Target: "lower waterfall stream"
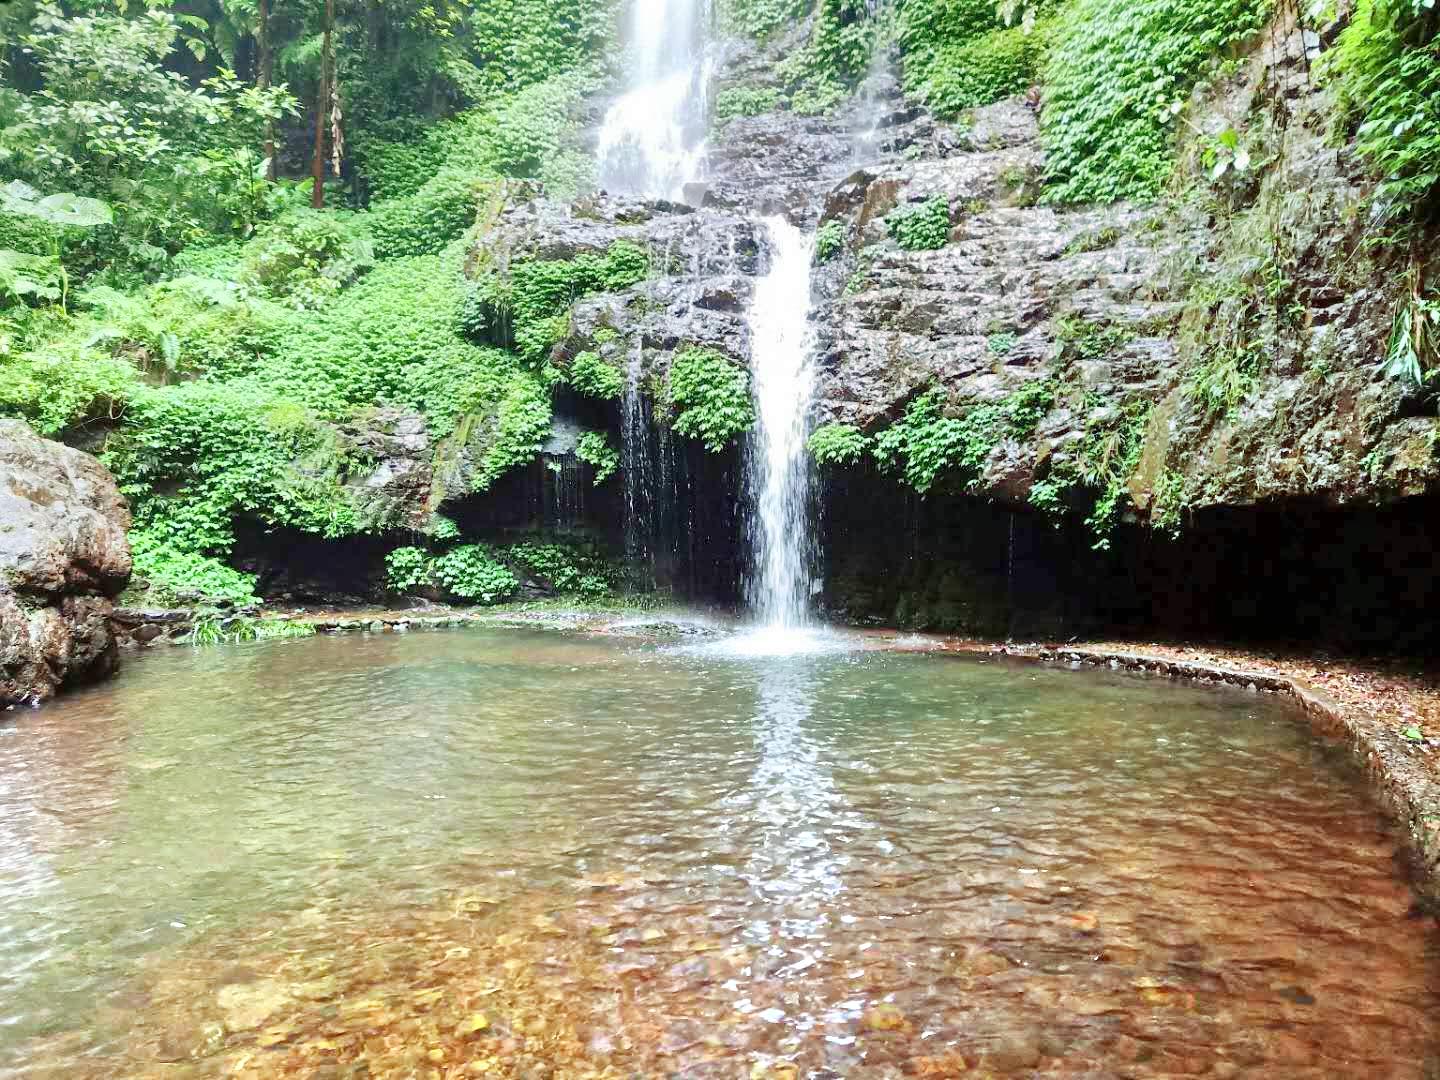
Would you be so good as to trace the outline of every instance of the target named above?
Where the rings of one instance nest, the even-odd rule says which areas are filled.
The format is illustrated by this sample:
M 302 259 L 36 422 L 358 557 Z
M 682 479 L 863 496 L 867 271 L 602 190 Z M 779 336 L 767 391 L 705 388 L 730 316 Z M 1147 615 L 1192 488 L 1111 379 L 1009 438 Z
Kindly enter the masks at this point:
M 746 586 L 746 598 L 760 626 L 779 632 L 796 630 L 807 622 L 815 552 L 814 528 L 810 518 L 809 464 L 805 444 L 813 386 L 813 343 L 809 321 L 813 241 L 781 215 L 764 218 L 772 250 L 770 270 L 757 281 L 749 315 L 752 349 L 751 367 L 757 420 L 749 448 L 746 477 L 753 506 L 748 528 L 754 565 Z

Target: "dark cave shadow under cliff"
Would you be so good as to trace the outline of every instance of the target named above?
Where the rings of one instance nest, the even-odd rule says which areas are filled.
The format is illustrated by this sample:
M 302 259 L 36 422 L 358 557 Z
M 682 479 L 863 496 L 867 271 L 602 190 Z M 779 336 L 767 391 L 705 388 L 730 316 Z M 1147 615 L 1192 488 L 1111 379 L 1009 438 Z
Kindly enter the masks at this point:
M 1095 550 L 1095 538 L 1075 514 L 1058 524 L 1036 512 L 960 495 L 919 496 L 873 478 L 845 477 L 829 481 L 823 532 L 827 568 L 823 598 L 829 612 L 847 620 L 999 638 L 1059 638 L 1100 634 L 1428 654 L 1440 631 L 1440 573 L 1431 536 L 1440 518 L 1440 498 L 1409 499 L 1384 507 L 1342 508 L 1297 504 L 1221 508 L 1196 513 L 1177 539 L 1132 522 L 1118 526 L 1107 550 Z

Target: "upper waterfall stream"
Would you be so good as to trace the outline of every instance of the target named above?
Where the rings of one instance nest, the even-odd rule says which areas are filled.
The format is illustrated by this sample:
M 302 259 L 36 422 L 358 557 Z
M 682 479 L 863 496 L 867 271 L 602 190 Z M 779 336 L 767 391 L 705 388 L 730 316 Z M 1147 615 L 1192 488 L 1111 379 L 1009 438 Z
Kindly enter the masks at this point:
M 635 0 L 628 30 L 632 61 L 627 91 L 608 110 L 599 135 L 598 150 L 599 179 L 603 188 L 616 193 L 683 199 L 685 183 L 699 178 L 703 167 L 709 83 L 712 67 L 704 45 L 705 0 Z

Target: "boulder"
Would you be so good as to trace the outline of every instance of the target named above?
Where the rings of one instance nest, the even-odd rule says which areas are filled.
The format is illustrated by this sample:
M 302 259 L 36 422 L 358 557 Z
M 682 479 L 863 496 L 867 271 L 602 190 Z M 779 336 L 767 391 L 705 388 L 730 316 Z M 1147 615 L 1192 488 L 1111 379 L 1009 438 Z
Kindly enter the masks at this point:
M 92 456 L 39 437 L 21 421 L 0 420 L 0 708 L 50 699 L 65 684 L 103 677 L 115 669 L 118 651 L 110 623 L 113 599 L 125 586 L 132 570 L 126 531 L 131 523 L 128 509 L 108 471 Z

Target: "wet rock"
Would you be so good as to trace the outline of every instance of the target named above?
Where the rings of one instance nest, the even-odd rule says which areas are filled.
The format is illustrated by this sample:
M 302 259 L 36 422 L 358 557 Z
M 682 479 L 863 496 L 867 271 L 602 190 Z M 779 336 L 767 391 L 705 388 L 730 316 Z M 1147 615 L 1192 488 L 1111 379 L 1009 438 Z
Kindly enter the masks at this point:
M 347 448 L 373 461 L 370 473 L 350 481 L 349 486 L 361 516 L 374 528 L 393 527 L 417 528 L 424 525 L 430 513 L 430 500 L 434 484 L 434 446 L 423 417 L 397 408 L 380 408 L 366 411 L 340 428 L 340 435 Z
M 39 437 L 19 421 L 0 420 L 0 706 L 45 701 L 63 685 L 105 676 L 114 669 L 118 654 L 110 619 L 114 598 L 130 579 L 131 557 L 125 534 L 130 522 L 128 509 L 108 471 L 92 456 Z

